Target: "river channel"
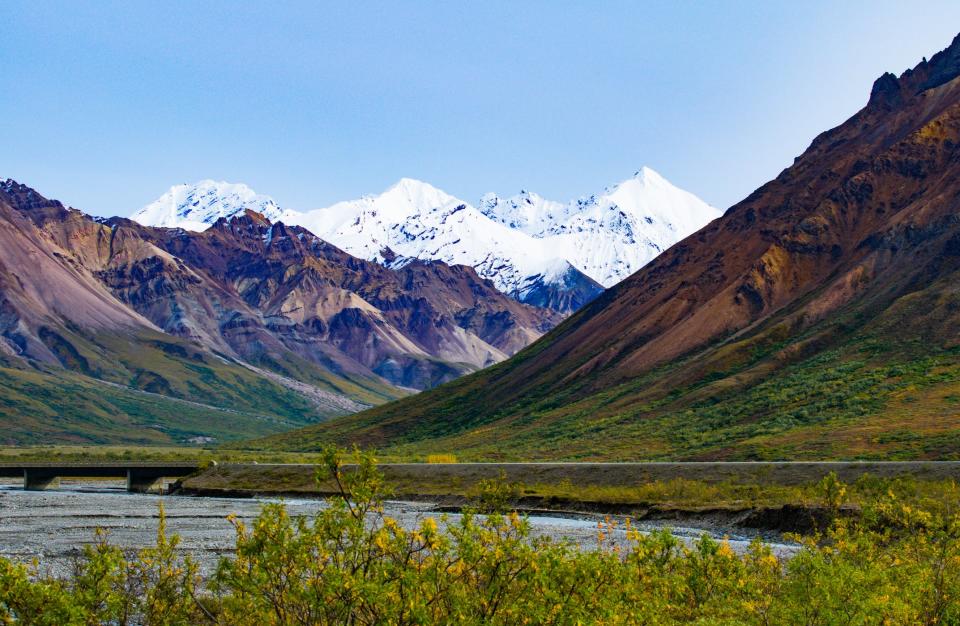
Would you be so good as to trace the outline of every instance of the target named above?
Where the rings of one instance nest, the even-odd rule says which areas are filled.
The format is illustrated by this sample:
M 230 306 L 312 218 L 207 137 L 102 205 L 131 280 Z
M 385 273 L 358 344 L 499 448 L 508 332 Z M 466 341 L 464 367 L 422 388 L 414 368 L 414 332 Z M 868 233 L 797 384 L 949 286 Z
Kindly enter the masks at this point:
M 23 491 L 20 481 L 0 482 L 0 556 L 29 562 L 37 558 L 43 573 L 62 575 L 69 572 L 72 563 L 84 544 L 93 543 L 96 528 L 106 529 L 111 544 L 133 550 L 153 545 L 156 535 L 159 502 L 163 502 L 170 532 L 181 536 L 181 549 L 197 559 L 204 574 L 210 574 L 220 557 L 231 555 L 235 536 L 233 527 L 226 519 L 230 513 L 247 522 L 256 517 L 263 503 L 277 500 L 269 498 L 223 498 L 130 494 L 119 481 L 71 482 L 64 479 L 60 489 L 47 491 Z M 586 515 L 572 517 L 537 515 L 529 517 L 532 534 L 571 540 L 586 550 L 597 545 L 597 524 L 603 517 Z M 744 551 L 754 536 L 741 529 L 685 528 L 672 524 L 671 531 L 689 544 L 705 533 L 718 538 L 727 537 L 733 550 Z M 429 503 L 388 502 L 385 512 L 407 528 L 416 526 L 425 516 L 440 518 Z M 326 504 L 320 499 L 283 499 L 291 514 L 312 516 Z M 779 555 L 788 556 L 798 548 L 793 544 L 768 535 L 767 539 Z M 639 528 L 646 531 L 664 527 L 663 522 L 640 523 Z M 627 543 L 623 528 L 612 533 L 615 541 Z M 460 516 L 449 513 L 448 519 L 454 523 Z

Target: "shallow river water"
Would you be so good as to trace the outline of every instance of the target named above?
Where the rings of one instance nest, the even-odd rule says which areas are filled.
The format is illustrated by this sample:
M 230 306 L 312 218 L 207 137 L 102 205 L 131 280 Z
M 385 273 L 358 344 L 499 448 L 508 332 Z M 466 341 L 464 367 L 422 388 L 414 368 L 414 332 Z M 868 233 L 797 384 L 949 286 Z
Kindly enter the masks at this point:
M 166 511 L 169 532 L 181 535 L 181 549 L 196 557 L 205 573 L 209 573 L 222 555 L 229 555 L 234 545 L 234 529 L 225 517 L 231 513 L 245 521 L 253 520 L 264 502 L 276 501 L 268 498 L 251 499 L 145 495 L 127 493 L 120 482 L 68 482 L 64 480 L 60 489 L 48 491 L 23 491 L 21 482 L 0 483 L 0 556 L 27 561 L 38 559 L 44 572 L 60 575 L 68 571 L 81 546 L 92 542 L 97 527 L 107 530 L 111 543 L 126 549 L 136 549 L 154 545 L 157 527 L 158 505 L 162 499 Z M 585 548 L 596 546 L 597 524 L 603 516 L 560 517 L 548 516 L 529 516 L 533 534 L 570 539 Z M 440 518 L 429 503 L 389 502 L 385 512 L 406 527 L 414 527 L 426 516 Z M 721 529 L 678 528 L 674 524 L 671 532 L 690 543 L 706 532 L 718 538 L 727 536 L 734 551 L 743 551 L 752 537 L 740 531 L 725 532 Z M 312 499 L 284 499 L 292 515 L 311 515 L 324 506 L 323 501 Z M 773 544 L 777 553 L 788 556 L 797 546 L 779 541 Z M 659 523 L 639 524 L 641 531 L 663 527 Z M 614 531 L 614 540 L 625 543 L 625 531 Z M 454 522 L 459 515 L 449 514 L 448 518 Z

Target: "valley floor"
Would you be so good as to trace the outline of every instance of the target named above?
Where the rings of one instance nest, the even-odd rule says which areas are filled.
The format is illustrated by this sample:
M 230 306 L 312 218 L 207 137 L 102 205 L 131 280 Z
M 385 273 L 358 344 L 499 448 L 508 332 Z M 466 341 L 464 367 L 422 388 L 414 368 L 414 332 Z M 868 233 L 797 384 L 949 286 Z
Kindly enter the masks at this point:
M 388 457 L 380 464 L 391 499 L 432 503 L 438 511 L 454 512 L 489 501 L 491 487 L 503 505 L 531 514 L 546 512 L 627 516 L 637 520 L 677 522 L 704 528 L 736 528 L 775 532 L 807 532 L 824 524 L 822 483 L 830 473 L 849 486 L 846 507 L 855 514 L 861 503 L 894 488 L 907 499 L 933 498 L 960 480 L 960 461 L 854 462 L 690 462 L 592 463 L 544 462 L 515 463 L 401 462 Z M 317 470 L 322 463 L 322 454 L 209 449 L 194 447 L 42 446 L 0 448 L 0 464 L 24 462 L 87 463 L 126 461 L 197 461 L 205 470 L 176 484 L 183 495 L 241 498 L 270 497 L 319 498 L 336 493 L 336 485 L 329 481 L 316 482 Z M 440 460 L 454 461 L 449 454 Z
M 304 623 L 343 623 L 347 616 L 374 615 L 361 623 L 410 623 L 419 614 L 419 623 L 519 623 L 518 616 L 532 614 L 532 623 L 840 623 L 957 623 L 960 607 L 949 591 L 958 585 L 958 462 L 867 463 L 377 463 L 369 452 L 348 456 L 332 451 L 307 463 L 212 463 L 178 484 L 180 496 L 133 495 L 87 483 L 52 491 L 23 491 L 14 482 L 0 488 L 0 614 L 25 623 L 67 623 L 57 616 L 72 611 L 90 623 L 120 623 L 116 615 L 178 615 L 178 623 L 255 624 L 291 621 L 271 618 L 278 612 L 331 613 Z M 109 602 L 89 602 L 91 583 L 107 578 Z M 42 571 L 18 564 L 36 558 Z M 96 527 L 108 527 L 108 535 L 92 535 Z M 485 599 L 495 589 L 497 608 Z M 824 619 L 806 619 L 812 611 Z

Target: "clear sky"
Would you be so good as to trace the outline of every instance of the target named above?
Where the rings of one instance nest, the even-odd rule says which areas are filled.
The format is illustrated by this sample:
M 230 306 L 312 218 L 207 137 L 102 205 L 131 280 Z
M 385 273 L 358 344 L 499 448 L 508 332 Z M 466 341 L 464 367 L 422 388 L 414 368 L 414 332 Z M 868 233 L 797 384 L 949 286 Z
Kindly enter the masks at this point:
M 587 194 L 626 178 L 644 164 L 721 208 L 732 205 L 793 161 L 818 133 L 841 122 L 865 104 L 873 80 L 886 70 L 898 73 L 949 44 L 960 29 L 960 1 L 780 2 L 458 2 L 115 2 L 4 1 L 0 25 L 0 178 L 11 177 L 89 213 L 128 215 L 176 183 L 212 178 L 246 183 L 289 208 L 304 210 L 380 191 L 402 176 L 420 178 L 473 203 L 487 190 L 509 195 L 525 188 L 560 201 Z

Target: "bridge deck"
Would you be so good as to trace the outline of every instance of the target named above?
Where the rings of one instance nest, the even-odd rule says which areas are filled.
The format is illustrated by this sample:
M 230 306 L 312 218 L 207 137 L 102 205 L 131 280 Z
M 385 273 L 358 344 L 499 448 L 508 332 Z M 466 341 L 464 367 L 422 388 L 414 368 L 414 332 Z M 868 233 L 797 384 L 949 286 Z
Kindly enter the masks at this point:
M 141 474 L 165 477 L 175 477 L 186 476 L 200 469 L 200 464 L 195 462 L 118 462 L 75 463 L 65 462 L 36 462 L 0 463 L 0 477 L 23 477 L 25 473 L 30 471 L 63 477 L 127 477 L 131 471 Z

